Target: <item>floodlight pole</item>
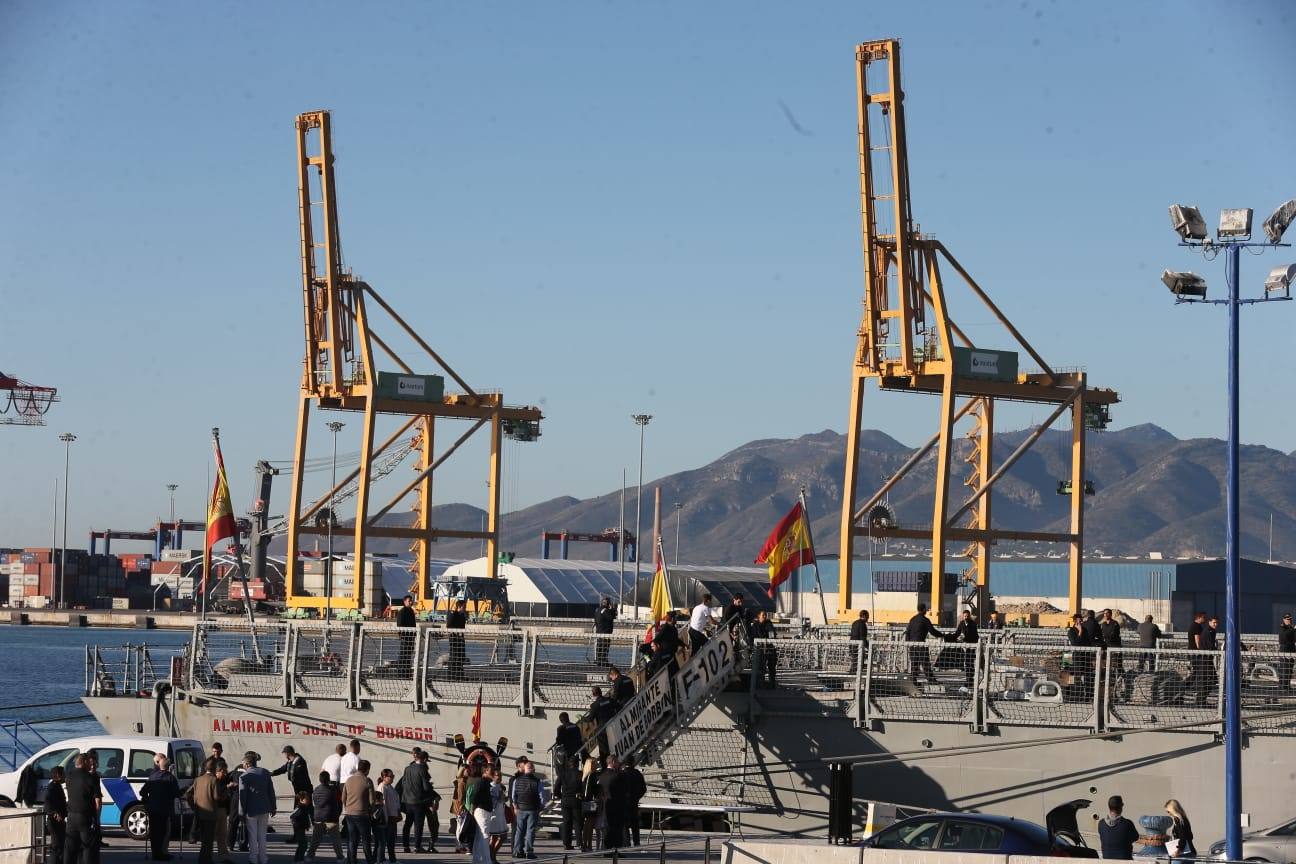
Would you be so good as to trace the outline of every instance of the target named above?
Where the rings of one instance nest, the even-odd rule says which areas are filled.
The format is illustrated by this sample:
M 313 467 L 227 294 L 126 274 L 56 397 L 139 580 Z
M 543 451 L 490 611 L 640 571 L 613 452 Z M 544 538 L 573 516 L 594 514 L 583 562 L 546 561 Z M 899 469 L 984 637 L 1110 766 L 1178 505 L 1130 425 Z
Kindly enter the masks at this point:
M 1270 247 L 1284 244 L 1237 241 L 1226 241 L 1218 245 L 1224 246 L 1228 299 L 1216 300 L 1179 298 L 1176 303 L 1190 302 L 1228 305 L 1227 412 L 1226 535 L 1226 593 L 1224 679 L 1224 709 L 1226 860 L 1242 860 L 1242 777 L 1240 679 L 1241 674 L 1240 647 L 1239 447 L 1240 343 L 1240 306 L 1263 302 L 1292 299 L 1289 296 L 1240 299 L 1240 251 L 1247 247 Z

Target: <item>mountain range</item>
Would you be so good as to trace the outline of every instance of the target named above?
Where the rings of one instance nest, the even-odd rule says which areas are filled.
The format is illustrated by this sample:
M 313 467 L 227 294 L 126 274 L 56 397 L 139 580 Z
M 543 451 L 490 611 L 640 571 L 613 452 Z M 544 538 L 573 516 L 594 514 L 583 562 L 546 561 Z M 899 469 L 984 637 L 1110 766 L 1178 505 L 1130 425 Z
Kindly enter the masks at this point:
M 742 565 L 752 561 L 769 531 L 794 503 L 800 488 L 805 486 L 816 545 L 821 555 L 837 553 L 846 436 L 827 430 L 791 439 L 761 439 L 744 444 L 704 466 L 658 479 L 644 486 L 644 559 L 651 536 L 653 488 L 662 489 L 663 540 L 668 558 L 674 559 L 676 505 L 679 501 L 680 562 Z M 1179 439 L 1154 424 L 1090 434 L 1086 472 L 1096 489 L 1086 506 L 1086 554 L 1128 556 L 1158 552 L 1168 557 L 1214 557 L 1224 555 L 1225 443 L 1217 439 Z M 1296 456 L 1261 446 L 1244 446 L 1241 452 L 1241 551 L 1246 557 L 1269 558 L 1270 518 L 1273 526 L 1273 558 L 1296 560 Z M 1069 473 L 1069 431 L 1047 431 L 997 484 L 993 502 L 994 526 L 1024 530 L 1066 530 L 1069 497 L 1057 494 L 1058 481 Z M 502 548 L 520 556 L 539 557 L 541 531 L 599 532 L 618 525 L 619 490 L 594 498 L 559 497 L 504 515 Z M 860 433 L 860 497 L 867 497 L 908 458 L 914 450 L 881 432 L 869 430 Z M 934 476 L 934 449 L 892 491 L 888 500 L 901 524 L 930 525 Z M 450 529 L 477 529 L 482 525 L 482 510 L 462 503 L 434 506 L 433 525 Z M 480 556 L 480 541 L 438 542 L 436 558 L 463 559 Z M 1015 431 L 995 435 L 996 463 L 1013 451 L 1029 432 Z M 962 452 L 955 452 L 951 502 L 956 505 L 964 491 Z M 572 558 L 606 558 L 607 548 L 572 544 Z M 374 552 L 405 552 L 403 543 L 376 541 Z M 634 530 L 633 488 L 627 494 L 626 526 Z

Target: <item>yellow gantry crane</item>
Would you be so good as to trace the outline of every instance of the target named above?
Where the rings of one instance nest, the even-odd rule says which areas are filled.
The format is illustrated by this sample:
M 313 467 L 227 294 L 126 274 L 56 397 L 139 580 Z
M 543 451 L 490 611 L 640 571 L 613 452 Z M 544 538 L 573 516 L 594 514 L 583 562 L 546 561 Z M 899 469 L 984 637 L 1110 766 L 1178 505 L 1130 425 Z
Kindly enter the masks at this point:
M 287 560 L 293 568 L 286 580 L 288 606 L 298 608 L 364 609 L 366 544 L 373 537 L 409 539 L 416 554 L 415 584 L 420 608 L 430 608 L 429 568 L 430 544 L 440 538 L 485 539 L 490 577 L 497 577 L 502 439 L 536 440 L 542 415 L 537 407 L 506 407 L 501 393 L 475 391 L 369 284 L 357 278 L 342 264 L 330 116 L 326 110 L 299 114 L 296 123 L 303 300 L 306 350 L 300 394 L 288 528 Z M 484 531 L 440 529 L 432 525 L 433 472 L 482 427 L 490 428 L 487 521 Z M 354 526 L 348 527 L 354 559 L 354 586 L 350 597 L 328 597 L 302 590 L 297 564 L 304 536 L 327 534 L 328 505 L 335 492 L 356 481 Z M 363 416 L 359 465 L 327 493 L 303 511 L 303 483 L 312 402 L 322 409 L 358 412 Z M 371 508 L 370 488 L 375 460 L 400 439 L 412 440 L 419 455 L 416 476 L 381 508 Z M 373 327 L 372 313 L 381 314 L 421 350 L 420 362 L 430 361 L 457 385 L 457 392 L 445 392 L 443 375 L 417 373 Z M 437 418 L 469 421 L 469 427 L 438 455 L 434 448 Z M 416 495 L 414 524 L 406 528 L 379 522 L 412 492 Z M 378 415 L 394 415 L 405 419 L 383 442 L 375 444 Z M 399 371 L 378 371 L 374 348 L 382 352 Z
M 967 544 L 964 553 L 973 561 L 967 576 L 977 585 L 977 610 L 983 618 L 988 608 L 991 546 L 999 541 L 1041 541 L 1069 546 L 1069 605 L 1073 612 L 1079 609 L 1082 584 L 1086 429 L 1106 427 L 1109 406 L 1120 400 L 1114 390 L 1091 388 L 1084 371 L 1061 371 L 1050 367 L 940 240 L 920 232 L 911 211 L 899 40 L 889 39 L 859 44 L 856 53 L 861 206 L 865 278 L 862 321 L 854 360 L 840 539 L 839 615 L 846 616 L 852 606 L 852 578 L 856 536 L 865 535 L 931 541 L 931 608 L 939 613 L 946 595 L 946 546 L 951 542 Z M 1070 530 L 1054 532 L 1010 530 L 992 524 L 991 492 L 995 484 L 1055 421 L 1069 411 L 1072 424 L 1070 478 L 1058 487 L 1070 494 Z M 859 443 L 866 383 L 873 378 L 881 390 L 939 395 L 939 429 L 861 505 L 858 500 Z M 1039 369 L 1019 372 L 1017 351 L 991 350 L 975 344 L 949 315 L 941 267 L 951 267 L 965 289 L 997 319 L 1012 340 Z M 930 526 L 902 526 L 876 508 L 890 490 L 936 447 L 935 492 Z M 994 410 L 999 399 L 1052 406 L 1052 413 L 996 466 L 993 456 Z M 954 426 L 970 414 L 968 497 L 956 507 L 950 500 L 951 463 L 956 441 Z

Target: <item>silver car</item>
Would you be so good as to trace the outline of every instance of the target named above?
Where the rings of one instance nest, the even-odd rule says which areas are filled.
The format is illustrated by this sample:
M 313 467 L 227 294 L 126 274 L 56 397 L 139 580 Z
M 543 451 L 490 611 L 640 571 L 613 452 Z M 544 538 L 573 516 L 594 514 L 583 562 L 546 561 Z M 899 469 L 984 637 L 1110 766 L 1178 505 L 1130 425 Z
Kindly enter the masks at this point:
M 1273 827 L 1243 833 L 1242 859 L 1251 862 L 1270 862 L 1270 864 L 1289 864 L 1296 861 L 1296 820 L 1291 820 Z M 1225 857 L 1225 841 L 1220 840 L 1209 847 L 1209 857 Z

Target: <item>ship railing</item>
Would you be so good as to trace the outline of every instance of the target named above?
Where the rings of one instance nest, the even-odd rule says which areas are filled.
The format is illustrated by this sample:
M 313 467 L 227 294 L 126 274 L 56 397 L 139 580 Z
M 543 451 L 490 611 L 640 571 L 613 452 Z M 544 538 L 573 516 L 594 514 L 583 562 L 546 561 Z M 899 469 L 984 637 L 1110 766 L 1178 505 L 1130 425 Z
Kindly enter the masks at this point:
M 1042 727 L 1077 727 L 1099 729 L 1101 717 L 1099 707 L 1101 664 L 1101 648 L 1020 644 L 984 645 L 983 653 L 986 666 L 984 678 L 985 722 L 989 724 Z
M 855 716 L 863 671 L 863 643 L 846 640 L 782 639 L 754 639 L 751 654 L 750 681 L 753 709 L 772 714 L 831 714 Z
M 357 702 L 418 704 L 421 688 L 417 671 L 424 667 L 415 662 L 422 657 L 422 634 L 430 628 L 414 628 L 398 627 L 392 624 L 368 624 L 358 629 L 355 651 L 354 676 L 354 697 Z
M 931 640 L 921 643 L 889 642 L 870 643 L 867 659 L 868 668 L 862 699 L 865 722 L 889 719 L 976 724 L 978 714 L 978 699 L 985 655 L 982 644 L 967 644 Z
M 291 626 L 285 622 L 257 623 L 254 628 L 245 622 L 221 621 L 207 621 L 196 624 L 189 654 L 190 668 L 188 677 L 190 689 L 196 691 L 217 691 L 230 695 L 275 696 L 287 699 L 292 685 L 294 665 L 290 656 Z
M 1201 731 L 1216 731 L 1222 719 L 1222 684 L 1220 655 L 1212 652 L 1178 649 L 1112 648 L 1105 650 L 1105 724 L 1108 729 L 1152 728 L 1172 724 L 1202 722 Z
M 530 694 L 529 707 L 585 709 L 592 703 L 592 687 L 597 686 L 607 689 L 609 667 L 615 666 L 629 675 L 639 661 L 639 646 L 642 641 L 642 631 L 605 635 L 550 628 L 532 630 L 531 653 L 525 690 Z
M 151 694 L 157 682 L 169 678 L 172 657 L 182 654 L 186 649 L 157 649 L 145 644 L 127 644 L 119 646 L 87 646 L 86 651 L 84 691 L 86 695 Z
M 464 629 L 453 629 L 437 626 L 422 628 L 421 671 L 417 701 L 418 707 L 439 703 L 474 704 L 480 696 L 483 705 L 523 707 L 523 690 L 526 668 L 528 631 L 516 631 L 493 627 L 471 627 Z

